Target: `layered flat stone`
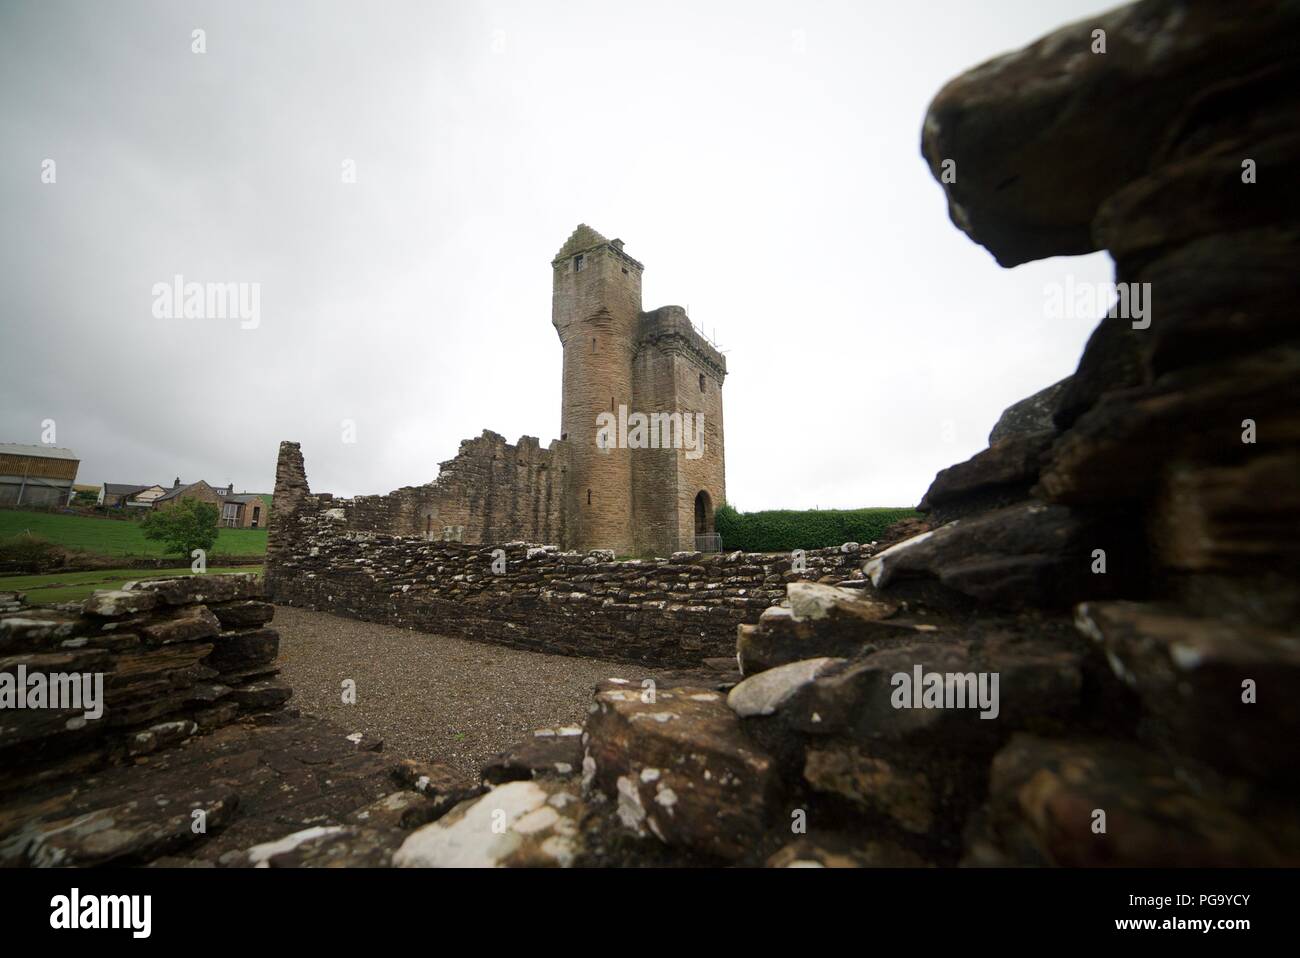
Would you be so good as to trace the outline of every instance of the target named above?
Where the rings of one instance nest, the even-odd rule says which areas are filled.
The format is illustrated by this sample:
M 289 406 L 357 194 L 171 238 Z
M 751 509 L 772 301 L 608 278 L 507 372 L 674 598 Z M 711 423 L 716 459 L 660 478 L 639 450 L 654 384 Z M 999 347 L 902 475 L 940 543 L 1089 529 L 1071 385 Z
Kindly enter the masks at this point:
M 1105 597 L 1119 584 L 1117 575 L 1109 578 L 1092 573 L 1093 553 L 1098 547 L 1114 553 L 1116 563 L 1126 554 L 1128 530 L 1105 528 L 1068 508 L 1031 501 L 958 520 L 895 545 L 871 558 L 864 567 L 874 586 L 886 590 L 895 580 L 909 576 L 932 576 L 946 586 L 971 597 L 999 605 L 1061 605 L 1087 597 Z
M 1055 431 L 1054 415 L 1060 396 L 1070 383 L 1071 377 L 1067 377 L 1013 404 L 1003 411 L 988 437 L 990 447 L 1004 440 L 1044 431 Z
M 874 589 L 849 589 L 808 582 L 795 582 L 787 585 L 789 606 L 772 606 L 763 612 L 756 625 L 740 625 L 737 631 L 737 660 L 743 675 L 749 676 L 788 663 L 818 657 L 847 657 L 855 654 L 872 641 L 902 638 L 913 632 L 913 622 L 892 620 L 899 608 L 898 604 L 877 594 Z
M 438 818 L 448 810 L 449 806 L 442 805 L 435 799 L 415 791 L 404 790 L 394 792 L 348 815 L 349 820 L 357 825 L 382 829 L 410 830 L 426 824 Z
M 104 590 L 97 591 L 83 603 L 83 610 L 86 614 L 107 617 L 116 617 L 151 610 L 157 602 L 157 597 L 153 593 L 142 591 Z
M 441 810 L 445 810 L 467 799 L 473 798 L 482 793 L 482 787 L 462 780 L 449 766 L 436 763 L 423 762 L 411 759 L 402 759 L 392 769 L 393 780 L 405 789 L 411 790 L 434 802 Z
M 1148 386 L 1107 394 L 1058 439 L 1041 471 L 1037 489 L 1044 498 L 1061 504 L 1108 505 L 1146 498 L 1161 479 L 1166 463 L 1181 460 L 1219 462 L 1245 457 L 1254 450 L 1242 441 L 1242 418 L 1255 418 L 1268 424 L 1270 444 L 1300 445 L 1300 348 L 1288 344 L 1210 366 L 1203 365 L 1168 373 Z M 1234 410 L 1252 410 L 1252 417 Z
M 140 626 L 138 631 L 146 643 L 152 645 L 162 645 L 210 638 L 220 633 L 220 623 L 210 610 L 204 605 L 192 605 L 180 610 L 175 614 Z
M 869 812 L 886 817 L 904 830 L 924 835 L 934 827 L 936 815 L 934 787 L 928 777 L 919 770 L 902 768 L 887 759 L 871 755 L 857 743 L 833 742 L 806 750 L 803 776 L 809 785 L 818 791 L 838 796 Z
M 1164 867 L 1226 867 L 1295 865 L 1300 862 L 1293 819 L 1279 830 L 1223 802 L 1223 791 L 1196 790 L 1168 761 L 1138 747 L 1113 741 L 1056 741 L 1018 734 L 994 759 L 990 784 L 990 816 L 999 841 L 1015 863 L 1077 866 Z
M 391 859 L 396 867 L 478 868 L 509 867 L 569 867 L 582 852 L 579 818 L 582 802 L 575 788 L 553 782 L 515 781 L 500 785 L 478 798 L 461 803 L 437 821 L 416 830 L 406 838 Z
M 131 799 L 62 818 L 27 822 L 0 841 L 0 863 L 7 867 L 86 867 L 108 863 L 141 863 L 164 854 L 170 854 L 195 843 L 203 836 L 194 831 L 195 813 L 200 813 L 207 828 L 219 829 L 230 819 L 238 805 L 238 794 L 228 789 L 207 787 L 205 783 L 196 783 L 195 787 L 180 792 L 152 793 L 145 791 Z
M 1006 505 L 1025 498 L 1038 475 L 1041 458 L 1053 442 L 1056 432 L 1050 428 L 1003 438 L 966 461 L 940 471 L 917 507 L 919 511 L 931 514 L 937 521 L 944 522 L 981 511 Z
M 1074 618 L 1079 631 L 1099 645 L 1117 676 L 1136 691 L 1152 718 L 1152 733 L 1166 742 L 1219 767 L 1265 780 L 1294 781 L 1300 773 L 1295 762 L 1295 743 L 1280 730 L 1300 728 L 1300 634 L 1194 616 L 1174 607 L 1136 602 L 1095 602 L 1078 605 Z
M 236 600 L 260 599 L 262 595 L 262 584 L 260 578 L 253 574 L 223 574 L 214 576 L 198 575 L 177 576 L 128 582 L 121 587 L 125 592 L 142 591 L 153 595 L 159 603 L 170 605 L 183 605 L 225 602 Z
M 1178 118 L 1189 98 L 1231 76 L 1242 76 L 1285 58 L 1285 46 L 1295 34 L 1297 13 L 1262 0 L 1245 0 L 1228 9 L 1212 4 L 1188 4 L 1172 0 L 1146 0 L 1065 26 L 1019 51 L 1000 56 L 950 81 L 932 101 L 924 125 L 922 151 L 947 193 L 951 220 L 1006 267 L 1050 256 L 1081 254 L 1099 248 L 1090 228 L 1104 200 L 1144 175 L 1166 144 L 1164 118 Z M 1105 31 L 1105 53 L 1095 51 L 1096 29 Z M 955 164 L 956 176 L 944 178 L 946 160 Z
M 299 868 L 303 867 L 354 868 L 389 867 L 393 852 L 403 833 L 400 829 L 358 826 L 318 825 L 292 833 L 274 841 L 259 844 L 247 850 L 244 860 L 230 863 L 260 868 Z
M 253 629 L 261 626 L 273 619 L 274 607 L 271 603 L 258 600 L 237 600 L 217 603 L 210 606 L 211 610 L 217 617 L 223 630 Z
M 0 615 L 0 653 L 10 654 L 22 651 L 45 650 L 59 646 L 63 642 L 91 631 L 91 626 L 74 615 L 59 611 L 36 609 L 22 609 L 15 612 Z
M 728 860 L 743 857 L 767 827 L 778 785 L 776 769 L 770 757 L 750 741 L 723 696 L 712 689 L 683 687 L 659 691 L 651 703 L 635 691 L 609 690 L 599 692 L 586 727 L 587 751 L 584 760 L 584 780 L 617 803 L 620 822 L 635 835 L 653 835 L 665 844 Z
M 482 768 L 482 780 L 485 784 L 498 785 L 507 782 L 545 776 L 565 777 L 580 774 L 584 752 L 580 727 L 568 727 L 539 729 L 512 748 L 489 760 Z
M 276 708 L 287 702 L 292 695 L 292 688 L 283 683 L 273 680 L 256 680 L 244 686 L 232 688 L 231 697 L 243 710 L 263 710 Z
M 822 657 L 793 662 L 774 667 L 744 680 L 728 693 L 727 704 L 741 718 L 774 714 L 782 705 L 804 687 L 812 683 L 822 674 L 832 668 L 846 665 L 845 659 Z
M 826 663 L 812 679 L 795 685 L 774 708 L 774 720 L 782 727 L 801 734 L 819 736 L 843 735 L 860 741 L 943 745 L 996 742 L 1012 729 L 1034 721 L 1061 720 L 1078 713 L 1083 685 L 1083 656 L 1077 648 L 1010 636 L 986 641 L 954 639 L 903 642 L 869 654 L 857 660 Z
M 274 662 L 279 652 L 279 634 L 272 628 L 254 628 L 245 630 L 220 633 L 213 642 L 213 649 L 207 660 L 208 664 L 224 672 L 242 670 Z

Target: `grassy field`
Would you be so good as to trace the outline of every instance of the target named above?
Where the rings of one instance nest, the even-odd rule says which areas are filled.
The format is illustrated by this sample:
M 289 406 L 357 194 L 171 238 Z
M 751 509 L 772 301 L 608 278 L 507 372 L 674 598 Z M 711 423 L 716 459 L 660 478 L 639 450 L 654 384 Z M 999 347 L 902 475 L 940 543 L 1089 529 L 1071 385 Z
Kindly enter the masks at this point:
M 97 590 L 118 589 L 127 581 L 192 574 L 188 569 L 118 569 L 87 572 L 68 572 L 31 576 L 0 576 L 0 591 L 14 591 L 26 593 L 28 604 L 41 605 L 84 600 Z M 262 574 L 263 566 L 242 566 L 229 568 L 209 568 L 207 575 L 228 572 Z
M 104 519 L 77 515 L 9 510 L 0 510 L 0 540 L 26 531 L 61 546 L 107 556 L 158 557 L 166 555 L 161 544 L 144 539 L 140 524 L 136 521 Z M 242 557 L 265 555 L 268 532 L 264 529 L 223 529 L 219 530 L 218 540 L 211 554 Z

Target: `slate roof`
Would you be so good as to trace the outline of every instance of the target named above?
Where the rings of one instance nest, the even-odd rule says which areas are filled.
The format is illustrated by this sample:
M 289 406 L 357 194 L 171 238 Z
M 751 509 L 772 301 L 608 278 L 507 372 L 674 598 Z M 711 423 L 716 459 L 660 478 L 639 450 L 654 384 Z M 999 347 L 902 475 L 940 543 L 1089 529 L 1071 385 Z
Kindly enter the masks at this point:
M 187 490 L 199 484 L 199 482 L 195 482 L 168 489 L 166 493 L 154 501 L 159 502 L 169 501 L 179 496 Z M 224 498 L 228 497 L 231 491 L 231 487 L 211 486 L 209 485 L 217 495 Z
M 149 485 L 112 483 L 104 482 L 103 486 L 106 495 L 112 495 L 129 496 L 153 487 Z
M 78 456 L 69 449 L 42 445 L 33 445 L 10 443 L 0 443 L 0 454 L 41 458 L 46 458 L 70 460 L 78 460 Z

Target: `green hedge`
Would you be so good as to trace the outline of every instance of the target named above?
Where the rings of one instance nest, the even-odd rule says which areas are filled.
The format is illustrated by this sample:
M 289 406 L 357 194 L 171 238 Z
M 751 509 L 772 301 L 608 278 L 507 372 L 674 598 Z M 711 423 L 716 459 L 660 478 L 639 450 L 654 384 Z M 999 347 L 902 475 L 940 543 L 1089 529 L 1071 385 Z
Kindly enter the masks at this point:
M 831 547 L 852 541 L 862 543 L 878 540 L 886 528 L 901 519 L 917 517 L 918 513 L 912 508 L 868 508 L 852 510 L 776 510 L 742 513 L 725 504 L 716 511 L 714 528 L 720 534 L 724 551 L 770 552 Z

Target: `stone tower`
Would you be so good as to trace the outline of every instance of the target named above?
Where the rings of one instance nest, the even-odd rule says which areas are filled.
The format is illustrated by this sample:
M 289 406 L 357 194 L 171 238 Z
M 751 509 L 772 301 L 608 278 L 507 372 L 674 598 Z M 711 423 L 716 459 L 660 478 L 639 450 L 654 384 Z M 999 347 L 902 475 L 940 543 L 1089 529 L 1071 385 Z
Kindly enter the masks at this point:
M 641 310 L 642 264 L 625 253 L 621 240 L 609 240 L 584 224 L 577 228 L 553 260 L 553 320 L 564 349 L 561 438 L 567 459 L 564 480 L 565 546 L 578 549 L 605 548 L 620 554 L 664 554 L 695 547 L 696 533 L 713 533 L 713 510 L 725 500 L 721 387 L 726 374 L 725 357 L 696 331 L 682 307 L 668 306 L 647 313 Z M 618 421 L 617 443 L 597 441 L 602 414 Z M 704 433 L 698 440 L 692 432 L 702 424 Z M 638 416 L 648 426 L 638 432 Z
M 633 345 L 641 309 L 641 264 L 623 252 L 621 240 L 610 241 L 585 225 L 578 226 L 553 261 L 553 321 L 563 346 L 561 441 L 567 444 L 565 487 L 566 546 L 583 549 L 606 548 L 624 556 L 633 552 L 631 449 L 597 447 L 597 421 L 599 414 L 631 403 Z

